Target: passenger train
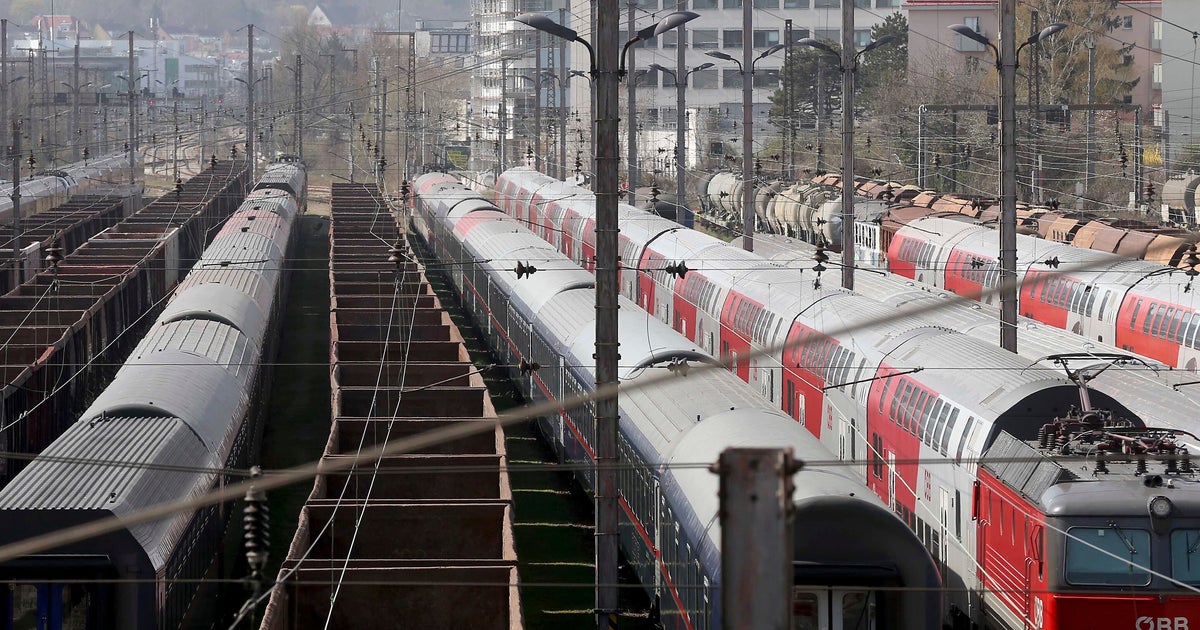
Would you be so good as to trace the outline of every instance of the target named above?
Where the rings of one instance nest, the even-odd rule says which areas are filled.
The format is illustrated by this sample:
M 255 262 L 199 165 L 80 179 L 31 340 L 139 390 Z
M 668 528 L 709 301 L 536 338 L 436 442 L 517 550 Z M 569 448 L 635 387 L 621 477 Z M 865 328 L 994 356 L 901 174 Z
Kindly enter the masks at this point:
M 219 470 L 244 469 L 256 459 L 261 429 L 259 414 L 285 294 L 285 264 L 306 182 L 304 165 L 295 162 L 270 166 L 255 189 L 222 227 L 108 387 L 67 431 L 0 491 L 0 546 L 87 522 L 132 514 L 150 507 L 197 495 L 237 480 Z M 1 564 L 0 578 L 7 583 L 0 628 L 176 628 L 186 623 L 198 598 L 200 583 L 214 565 L 230 515 L 229 505 L 214 505 Z
M 710 353 L 622 299 L 620 314 L 621 345 L 620 460 L 621 543 L 668 628 L 708 629 L 722 627 L 720 533 L 717 496 L 718 476 L 690 464 L 715 461 L 730 446 L 792 448 L 798 460 L 827 461 L 834 456 L 818 440 L 734 375 L 722 370 L 704 368 L 653 385 L 645 381 L 665 369 L 714 362 Z M 415 226 L 439 259 L 457 262 L 443 267 L 503 362 L 513 365 L 512 376 L 532 399 L 557 401 L 594 387 L 594 281 L 590 274 L 473 191 L 440 174 L 426 174 L 415 181 Z M 849 468 L 813 466 L 794 475 L 793 611 L 796 628 L 938 628 L 941 607 L 939 571 L 924 545 Z M 538 426 L 564 461 L 593 462 L 596 427 L 592 403 L 540 419 Z M 594 472 L 585 466 L 578 477 L 587 488 L 594 488 Z M 523 278 L 517 263 L 537 270 Z
M 1185 255 L 1179 268 L 1017 235 L 1019 314 L 1160 361 L 1170 366 L 1196 371 L 1200 355 L 1200 301 L 1193 289 L 1193 280 L 1199 260 L 1192 251 Z M 885 264 L 893 273 L 965 295 L 998 285 L 998 231 L 982 226 L 941 218 L 921 218 L 899 229 L 888 245 Z
M 21 199 L 20 204 L 21 216 L 26 217 L 62 204 L 72 195 L 109 193 L 114 190 L 127 188 L 129 184 L 129 157 L 127 152 L 120 152 L 68 165 L 60 169 L 45 171 L 22 180 L 20 187 Z M 0 221 L 10 221 L 13 214 L 12 194 L 14 187 L 12 181 L 2 181 L 0 185 Z M 135 154 L 135 190 L 126 192 L 127 195 L 139 192 L 144 181 L 141 154 Z
M 1200 603 L 1185 565 L 1200 522 L 1194 515 L 1200 499 L 1192 467 L 1178 463 L 1192 438 L 1178 427 L 1146 429 L 1144 419 L 1105 394 L 1079 387 L 1087 378 L 1063 379 L 1050 369 L 925 320 L 897 314 L 894 308 L 773 265 L 761 258 L 632 207 L 620 207 L 621 292 L 709 352 L 734 362 L 734 371 L 853 466 L 860 478 L 911 525 L 943 565 L 949 603 L 948 623 L 961 628 L 972 622 L 998 628 L 1063 628 L 1134 627 L 1148 618 L 1200 619 Z M 594 195 L 527 169 L 511 169 L 496 179 L 496 199 L 502 210 L 528 225 L 575 261 L 585 263 L 594 256 Z M 739 356 L 760 356 L 772 348 L 771 359 L 739 360 Z M 1119 451 L 1122 466 L 1110 465 Z

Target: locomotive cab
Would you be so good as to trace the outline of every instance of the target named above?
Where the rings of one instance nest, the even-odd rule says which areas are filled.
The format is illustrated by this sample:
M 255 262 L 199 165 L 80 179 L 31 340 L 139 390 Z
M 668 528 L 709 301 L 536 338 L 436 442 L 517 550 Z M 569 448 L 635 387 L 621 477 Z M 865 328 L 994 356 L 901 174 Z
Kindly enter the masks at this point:
M 1195 437 L 1181 431 L 1138 427 L 1101 411 L 1074 411 L 1042 427 L 1037 440 L 1027 442 L 1002 433 L 982 457 L 973 514 L 979 525 L 980 560 L 980 580 L 998 593 L 1002 603 L 987 611 L 989 618 L 1006 626 L 1067 629 L 1118 628 L 1200 628 L 1200 597 L 1191 589 L 1200 584 L 1200 487 L 1186 442 L 1195 443 Z

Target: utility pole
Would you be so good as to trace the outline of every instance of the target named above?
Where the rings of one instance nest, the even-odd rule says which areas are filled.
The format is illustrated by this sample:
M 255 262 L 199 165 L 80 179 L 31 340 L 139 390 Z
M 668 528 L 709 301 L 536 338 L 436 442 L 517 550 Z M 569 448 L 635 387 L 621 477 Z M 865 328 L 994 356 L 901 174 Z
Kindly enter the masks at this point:
M 180 180 L 179 173 L 179 165 L 178 158 L 180 138 L 178 99 L 173 99 L 173 127 L 174 131 L 173 140 L 173 157 L 172 161 L 173 169 L 173 179 L 177 184 Z
M 386 118 L 387 114 L 387 92 L 388 80 L 385 75 L 382 79 L 380 120 L 382 125 L 382 130 L 377 148 L 377 155 L 375 160 L 378 173 L 377 178 L 377 183 L 383 187 L 384 168 L 379 158 L 386 155 L 387 122 Z
M 722 452 L 715 470 L 720 476 L 719 486 L 722 563 L 722 607 L 725 617 L 723 628 L 789 628 L 791 623 L 793 510 L 791 505 L 794 487 L 792 477 L 798 470 L 791 449 L 730 448 Z
M 1000 346 L 1014 354 L 1017 350 L 1016 223 L 1016 193 L 1017 181 L 1016 158 L 1016 116 L 1015 112 L 1016 48 L 1015 42 L 1016 0 L 999 0 L 1000 45 L 999 58 L 1000 135 L 1001 197 L 1000 236 L 1000 278 L 1001 324 Z
M 408 63 L 406 67 L 406 99 L 405 103 L 406 113 L 405 123 L 407 128 L 411 128 L 416 110 L 416 94 L 415 90 L 417 79 L 417 60 L 415 44 L 415 33 L 408 32 Z M 405 180 L 411 180 L 413 175 L 410 153 L 410 145 L 411 134 L 405 133 L 405 140 Z
M 296 104 L 293 122 L 295 141 L 295 145 L 298 157 L 303 161 L 303 146 L 302 121 L 303 103 L 302 56 L 297 53 L 295 61 L 295 96 Z
M 534 33 L 535 41 L 534 49 L 535 55 L 534 91 L 535 100 L 534 115 L 534 167 L 536 171 L 543 172 L 543 141 L 542 118 L 542 83 L 543 79 L 542 72 L 543 34 L 540 30 Z
M 353 102 L 348 104 L 349 127 L 347 153 L 349 164 L 349 177 L 350 183 L 355 183 L 355 165 L 353 144 L 355 124 L 355 115 Z
M 71 154 L 73 163 L 80 161 L 80 149 L 79 144 L 82 133 L 80 127 L 80 92 L 81 86 L 79 78 L 80 62 L 80 42 L 78 29 L 76 29 L 76 39 L 73 52 L 73 69 L 72 86 L 73 92 L 71 121 L 69 131 L 72 149 Z
M 12 142 L 14 154 L 12 165 L 12 174 L 13 188 L 11 196 L 12 206 L 12 227 L 13 231 L 12 250 L 15 277 L 13 286 L 19 285 L 22 279 L 20 258 L 22 229 L 21 228 L 20 192 L 21 172 L 21 142 L 20 125 L 15 118 L 11 121 Z
M 566 146 L 567 136 L 567 93 L 570 83 L 570 68 L 566 61 L 567 40 L 558 37 L 558 55 L 557 72 L 561 73 L 558 97 L 558 142 L 559 156 L 556 175 L 560 179 L 565 179 L 567 171 L 567 150 Z M 559 24 L 565 26 L 566 16 L 566 8 L 559 8 Z
M 817 151 L 815 168 L 817 172 L 822 172 L 825 170 L 824 163 L 824 127 L 823 122 L 825 111 L 825 102 L 824 67 L 822 59 L 818 58 L 817 63 L 817 88 L 815 108 L 815 129 L 817 137 Z
M 508 57 L 502 55 L 501 62 L 501 97 L 498 109 L 499 127 L 499 138 L 497 172 L 497 176 L 506 170 L 506 160 L 507 120 L 507 89 Z
M 135 89 L 138 78 L 135 74 L 134 39 L 134 33 L 131 29 L 128 33 L 128 73 L 127 77 L 129 118 L 128 149 L 129 171 L 129 182 L 132 188 L 136 183 L 136 154 L 138 147 L 137 122 L 137 101 Z
M 627 79 L 627 119 L 626 123 L 627 137 L 627 183 L 628 191 L 626 201 L 631 205 L 636 205 L 636 190 L 639 184 L 639 168 L 637 152 L 636 105 L 636 88 L 638 75 L 636 69 L 636 52 L 637 44 L 628 48 Z M 635 23 L 636 5 L 635 0 L 630 0 L 627 4 L 628 11 L 627 22 L 627 34 L 631 39 L 637 32 Z
M 254 24 L 249 24 L 247 28 L 248 38 L 248 71 L 246 83 L 248 90 L 248 106 L 246 150 L 246 157 L 248 165 L 249 181 L 256 182 L 254 145 L 256 129 L 255 120 L 256 116 L 255 101 L 255 85 L 254 46 Z
M 854 210 L 855 179 L 854 168 L 854 90 L 856 67 L 856 49 L 854 41 L 854 20 L 855 2 L 843 1 L 842 6 L 842 176 L 842 197 L 841 201 L 842 227 L 842 284 L 845 289 L 853 290 L 854 286 L 855 251 L 854 240 L 855 215 Z
M 618 296 L 619 292 L 618 263 L 618 135 L 619 107 L 618 103 L 619 9 L 618 0 L 596 0 L 596 51 L 594 85 L 598 108 L 596 120 L 596 182 L 595 191 L 597 215 L 596 284 L 596 385 L 599 390 L 613 389 L 612 394 L 596 401 L 597 441 L 595 451 L 597 468 L 595 532 L 596 602 L 597 626 L 599 630 L 616 629 L 618 606 L 618 494 L 617 483 L 618 399 Z
M 207 116 L 207 109 L 206 105 L 207 99 L 207 95 L 201 95 L 200 100 L 200 107 L 198 125 L 199 163 L 199 171 L 204 170 L 204 160 L 206 159 L 207 149 L 205 130 L 205 124 Z
M 754 249 L 753 235 L 755 227 L 753 171 L 753 62 L 753 2 L 743 1 L 743 56 L 742 69 L 742 149 L 743 153 L 742 176 L 743 183 L 742 196 L 743 248 L 751 253 Z
M 1094 105 L 1095 93 L 1095 73 L 1096 63 L 1095 40 L 1090 35 L 1084 44 L 1088 49 L 1088 102 L 1089 108 L 1087 116 L 1087 141 L 1086 160 L 1085 191 L 1090 194 L 1095 177 L 1095 123 L 1096 117 L 1095 110 L 1090 107 Z
M 794 83 L 790 76 L 786 75 L 784 85 L 787 128 L 785 132 L 786 145 L 783 152 L 786 164 L 783 179 L 791 179 L 795 177 L 795 150 L 796 132 L 795 109 L 795 95 L 796 91 Z M 793 62 L 793 24 L 792 19 L 786 19 L 784 30 L 785 56 L 784 67 L 789 73 L 794 73 Z
M 8 71 L 8 46 L 7 33 L 8 19 L 0 19 L 0 125 L 6 124 L 9 120 L 8 93 L 9 88 Z
M 686 200 L 686 113 L 685 92 L 687 85 L 688 71 L 686 67 L 686 24 L 677 28 L 676 53 L 676 155 L 676 219 L 687 228 L 694 228 L 694 216 Z M 687 0 L 677 0 L 677 10 L 682 11 L 687 10 Z
M 1040 59 L 1037 53 L 1040 47 L 1040 43 L 1035 41 L 1029 53 L 1031 58 L 1030 69 L 1028 76 L 1030 87 L 1028 94 L 1029 104 L 1029 147 L 1032 151 L 1034 161 L 1029 169 L 1029 177 L 1028 198 L 1031 202 L 1036 199 L 1040 204 L 1040 174 L 1041 170 L 1039 133 L 1040 113 Z M 1040 30 L 1038 10 L 1031 10 L 1031 39 L 1035 39 Z

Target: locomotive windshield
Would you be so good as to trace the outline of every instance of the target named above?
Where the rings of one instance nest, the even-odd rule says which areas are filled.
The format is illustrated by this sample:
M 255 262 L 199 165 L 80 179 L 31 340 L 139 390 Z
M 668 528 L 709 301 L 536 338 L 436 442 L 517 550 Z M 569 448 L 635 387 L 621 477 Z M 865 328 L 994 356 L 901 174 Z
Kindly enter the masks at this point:
M 1067 582 L 1074 585 L 1111 586 L 1145 586 L 1150 584 L 1151 548 L 1151 533 L 1146 529 L 1123 528 L 1113 524 L 1106 527 L 1073 527 L 1068 530 L 1065 564 Z
M 1182 582 L 1195 584 L 1200 582 L 1200 529 L 1178 529 L 1172 531 L 1170 537 L 1171 561 L 1171 574 L 1173 578 Z

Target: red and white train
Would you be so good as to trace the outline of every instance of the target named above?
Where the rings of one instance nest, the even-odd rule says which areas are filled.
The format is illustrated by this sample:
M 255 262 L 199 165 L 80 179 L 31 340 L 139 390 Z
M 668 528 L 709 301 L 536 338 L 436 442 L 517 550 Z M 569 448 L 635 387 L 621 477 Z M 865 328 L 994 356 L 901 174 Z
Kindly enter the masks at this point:
M 620 206 L 621 288 L 624 294 L 711 353 L 734 361 L 734 371 L 854 466 L 864 482 L 910 524 L 944 566 L 951 622 L 1010 628 L 1070 628 L 1157 627 L 1161 620 L 1200 627 L 1200 601 L 1186 567 L 1200 540 L 1200 494 L 1192 469 L 1177 462 L 1183 451 L 1175 433 L 1146 431 L 1140 418 L 1100 392 L 1090 393 L 1098 410 L 1077 411 L 1078 387 L 1053 371 L 926 320 L 897 315 L 894 309 L 845 290 L 815 286 L 810 278 L 636 208 Z M 593 194 L 527 169 L 512 169 L 497 178 L 497 204 L 584 267 L 593 267 L 595 210 Z
M 1200 292 L 1193 292 L 1191 268 L 1198 260 L 1185 255 L 1182 269 L 1026 236 L 1018 235 L 1019 314 L 1174 366 L 1195 372 L 1200 356 Z M 886 266 L 891 272 L 963 295 L 996 286 L 998 279 L 999 232 L 991 228 L 946 218 L 920 218 L 899 229 L 887 243 Z

